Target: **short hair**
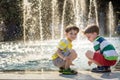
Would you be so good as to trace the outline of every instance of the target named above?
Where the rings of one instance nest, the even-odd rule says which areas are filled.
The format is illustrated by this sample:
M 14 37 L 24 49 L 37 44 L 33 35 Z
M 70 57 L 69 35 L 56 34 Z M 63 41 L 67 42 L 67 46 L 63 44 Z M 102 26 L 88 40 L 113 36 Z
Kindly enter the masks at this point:
M 94 25 L 88 25 L 83 32 L 85 34 L 90 33 L 94 33 L 94 32 L 98 34 L 99 34 L 99 29 L 97 25 L 93 24 Z
M 68 25 L 65 30 L 66 33 L 71 32 L 69 31 L 73 30 L 77 31 L 77 34 L 79 32 L 79 28 L 77 26 L 73 25 Z

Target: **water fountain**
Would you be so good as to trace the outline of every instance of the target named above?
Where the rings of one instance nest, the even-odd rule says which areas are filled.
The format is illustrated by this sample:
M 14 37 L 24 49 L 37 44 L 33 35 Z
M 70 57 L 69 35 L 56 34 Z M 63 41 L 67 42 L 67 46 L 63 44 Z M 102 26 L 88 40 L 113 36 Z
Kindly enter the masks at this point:
M 112 2 L 109 2 L 108 17 L 108 24 L 109 28 L 108 26 L 109 30 L 109 37 L 111 38 L 113 36 L 115 28 L 115 20 L 113 8 Z
M 62 15 L 61 28 L 61 38 L 63 38 L 63 37 L 64 29 L 63 31 L 64 23 L 64 17 L 65 13 L 66 1 L 68 0 L 64 0 L 63 10 Z
M 94 24 L 99 25 L 98 20 L 98 13 L 96 0 L 90 0 L 90 4 L 88 17 L 89 21 L 88 19 L 88 24 Z
M 42 42 L 43 38 L 43 36 L 42 33 L 43 35 L 42 29 L 43 31 L 42 27 L 41 14 L 41 6 L 42 0 L 39 0 L 39 23 L 40 29 L 39 27 L 40 31 L 40 38 Z
M 79 27 L 80 29 L 84 28 L 87 24 L 87 16 L 89 17 L 89 19 L 88 23 L 95 23 L 98 25 L 99 25 L 98 21 L 98 17 L 97 6 L 96 0 L 90 0 L 89 13 L 88 16 L 87 14 L 88 12 L 86 11 L 87 7 L 87 1 L 85 0 L 65 0 L 63 1 L 63 5 L 62 7 L 58 5 L 60 1 L 56 0 L 31 0 L 33 1 L 28 0 L 24 0 L 23 5 L 24 5 L 23 10 L 24 8 L 23 16 L 24 14 L 24 20 L 23 24 L 24 28 L 24 43 L 23 41 L 15 42 L 5 42 L 1 43 L 0 50 L 0 70 L 42 70 L 40 71 L 47 70 L 54 70 L 58 69 L 54 66 L 53 65 L 51 59 L 51 55 L 55 52 L 56 48 L 56 46 L 59 40 L 64 37 L 64 29 L 67 22 L 66 15 L 70 21 L 71 19 L 71 21 L 67 23 L 73 23 Z M 95 66 L 96 65 L 92 65 L 92 67 L 89 67 L 87 64 L 87 58 L 85 57 L 85 53 L 87 49 L 89 49 L 93 50 L 92 45 L 92 43 L 91 43 L 79 33 L 78 38 L 78 39 L 73 42 L 74 49 L 75 49 L 78 54 L 78 57 L 74 62 L 75 65 L 74 68 L 79 69 L 89 69 Z M 116 47 L 118 52 L 120 53 L 119 51 L 120 47 L 119 48 L 120 44 L 116 44 L 119 43 L 120 43 L 120 41 L 118 38 L 114 38 L 110 40 L 115 46 Z M 59 7 L 63 9 L 62 10 L 61 15 L 59 12 Z M 69 6 L 70 9 L 68 9 L 68 4 Z M 111 4 L 112 3 L 108 4 L 111 5 Z M 108 39 L 110 38 L 105 38 Z

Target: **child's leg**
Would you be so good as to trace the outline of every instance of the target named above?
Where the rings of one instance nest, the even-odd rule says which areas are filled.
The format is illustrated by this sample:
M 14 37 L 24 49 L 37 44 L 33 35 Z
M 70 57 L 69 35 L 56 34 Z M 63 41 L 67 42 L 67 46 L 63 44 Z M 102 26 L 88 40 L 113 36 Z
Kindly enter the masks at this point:
M 71 60 L 72 61 L 77 58 L 77 54 L 75 50 L 72 49 L 70 52 L 70 55 L 69 56 Z
M 94 60 L 93 61 L 94 54 L 95 53 L 89 50 L 86 52 L 86 57 L 92 62 L 99 66 L 101 66 L 101 64 L 100 64 Z
M 60 67 L 64 68 L 65 66 L 65 61 L 62 59 L 58 57 L 57 59 L 56 57 L 56 59 L 52 61 L 55 66 L 59 68 L 62 68 Z
M 70 52 L 70 55 L 67 57 L 70 59 L 66 60 L 65 68 L 69 68 L 70 66 L 71 64 L 72 66 L 72 61 L 77 58 L 77 54 L 76 54 L 75 50 L 72 49 Z
M 65 69 L 68 69 L 70 66 L 70 60 L 66 60 L 65 67 Z

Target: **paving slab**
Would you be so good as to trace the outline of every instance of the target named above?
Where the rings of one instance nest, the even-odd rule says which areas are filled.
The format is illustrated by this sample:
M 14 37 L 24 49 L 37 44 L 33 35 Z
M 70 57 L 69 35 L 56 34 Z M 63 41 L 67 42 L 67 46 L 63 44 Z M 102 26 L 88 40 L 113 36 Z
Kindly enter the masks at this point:
M 46 71 L 42 72 L 38 71 L 23 71 L 25 72 L 21 71 L 22 72 L 18 71 L 14 71 L 16 72 L 0 72 L 0 80 L 5 80 L 3 79 L 8 80 L 120 80 L 120 71 L 113 71 L 110 73 L 95 73 L 88 71 L 78 71 L 78 74 L 76 75 L 63 75 L 56 71 Z

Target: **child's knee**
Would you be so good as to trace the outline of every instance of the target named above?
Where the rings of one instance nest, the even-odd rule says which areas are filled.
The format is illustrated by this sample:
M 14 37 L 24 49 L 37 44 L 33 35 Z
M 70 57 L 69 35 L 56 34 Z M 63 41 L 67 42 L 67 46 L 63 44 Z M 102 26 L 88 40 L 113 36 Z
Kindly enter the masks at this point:
M 78 55 L 75 53 L 74 52 L 74 56 L 76 59 Z
M 73 49 L 70 51 L 72 55 L 73 54 L 76 58 L 77 56 L 77 54 L 75 50 Z
M 70 52 L 72 53 L 76 53 L 74 49 L 71 49 Z
M 92 59 L 93 59 L 94 53 L 92 51 L 88 50 L 85 55 L 86 55 L 87 58 Z
M 72 57 L 77 58 L 77 54 L 75 50 L 73 48 L 70 52 Z
M 89 49 L 85 54 L 88 58 L 91 52 Z
M 88 54 L 87 51 L 85 54 L 87 58 L 89 53 Z

